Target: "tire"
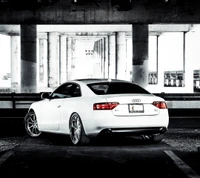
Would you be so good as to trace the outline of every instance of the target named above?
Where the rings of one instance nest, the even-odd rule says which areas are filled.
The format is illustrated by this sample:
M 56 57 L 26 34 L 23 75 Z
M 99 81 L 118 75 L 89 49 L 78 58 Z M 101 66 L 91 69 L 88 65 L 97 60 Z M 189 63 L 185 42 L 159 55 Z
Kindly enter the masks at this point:
M 36 116 L 34 111 L 32 110 L 30 111 L 26 114 L 26 115 L 24 119 L 24 124 L 26 133 L 30 136 L 33 137 L 37 137 L 41 135 L 41 133 L 38 128 L 38 125 Z
M 78 113 L 73 113 L 70 118 L 69 124 L 70 138 L 73 145 L 85 145 L 89 144 L 90 140 L 90 139 L 85 133 L 84 129 L 80 116 L 79 117 Z

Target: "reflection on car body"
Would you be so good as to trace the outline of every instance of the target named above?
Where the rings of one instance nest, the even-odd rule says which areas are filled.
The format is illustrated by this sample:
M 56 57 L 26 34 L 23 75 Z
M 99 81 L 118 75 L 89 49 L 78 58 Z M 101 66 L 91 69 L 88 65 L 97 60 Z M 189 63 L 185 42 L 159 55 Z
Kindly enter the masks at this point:
M 91 138 L 94 138 L 103 133 L 108 132 L 113 134 L 138 135 L 148 137 L 150 141 L 157 143 L 161 141 L 168 127 L 169 122 L 168 109 L 165 100 L 162 98 L 154 95 L 138 85 L 128 81 L 115 79 L 78 79 L 63 83 L 52 92 L 50 94 L 44 93 L 42 95 L 42 100 L 32 103 L 24 119 L 25 128 L 28 134 L 33 137 L 37 137 L 43 132 L 63 134 L 70 135 L 71 141 L 73 145 L 81 145 L 88 144 Z

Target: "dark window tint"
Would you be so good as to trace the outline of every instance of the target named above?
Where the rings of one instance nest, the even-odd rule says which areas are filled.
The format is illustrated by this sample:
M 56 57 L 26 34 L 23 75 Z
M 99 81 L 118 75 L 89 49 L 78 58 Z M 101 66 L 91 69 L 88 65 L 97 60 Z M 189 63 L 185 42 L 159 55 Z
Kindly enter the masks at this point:
M 129 94 L 127 93 L 136 94 L 149 94 L 151 93 L 141 87 L 137 85 L 132 83 L 114 82 L 106 82 L 104 83 L 100 83 L 88 84 L 88 86 L 94 93 L 98 95 L 109 94 Z
M 80 86 L 76 84 L 71 83 L 68 83 L 64 84 L 59 87 L 52 93 L 51 98 L 65 98 L 76 97 L 81 96 L 81 93 Z
M 79 85 L 75 85 L 74 88 L 74 90 L 72 92 L 72 96 L 75 97 L 81 96 L 81 92 L 80 87 Z

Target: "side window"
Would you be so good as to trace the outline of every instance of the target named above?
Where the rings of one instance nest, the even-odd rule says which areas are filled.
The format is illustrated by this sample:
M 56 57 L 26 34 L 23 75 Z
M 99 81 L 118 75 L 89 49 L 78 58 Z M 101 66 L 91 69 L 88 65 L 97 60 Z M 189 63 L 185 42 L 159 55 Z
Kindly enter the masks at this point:
M 71 92 L 73 84 L 69 83 L 68 84 L 64 84 L 59 87 L 52 93 L 51 97 L 52 99 L 59 98 L 65 98 L 72 97 Z
M 80 86 L 76 84 L 70 83 L 66 84 L 64 84 L 59 87 L 52 93 L 51 97 L 52 99 L 59 98 L 66 98 L 77 97 L 81 96 L 81 93 Z
M 107 85 L 109 84 L 96 84 L 98 85 L 93 85 L 92 88 L 95 93 L 99 95 L 104 94 L 107 92 L 109 86 Z
M 72 95 L 74 97 L 80 97 L 81 95 L 81 90 L 79 85 L 74 85 L 74 89 Z

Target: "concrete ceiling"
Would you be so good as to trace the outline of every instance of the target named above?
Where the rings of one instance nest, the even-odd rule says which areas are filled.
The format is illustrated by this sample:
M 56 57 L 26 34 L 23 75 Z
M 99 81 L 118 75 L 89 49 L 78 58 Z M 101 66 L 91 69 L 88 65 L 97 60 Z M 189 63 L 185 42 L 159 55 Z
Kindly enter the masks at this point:
M 52 32 L 57 32 L 67 34 L 72 33 L 70 34 L 81 35 L 89 35 L 87 36 L 97 35 L 98 37 L 99 32 L 101 35 L 114 32 L 123 31 L 124 31 L 131 35 L 132 27 L 132 25 L 55 25 L 51 24 L 53 25 L 37 25 L 37 30 L 39 35 L 41 33 Z M 188 24 L 157 24 L 155 25 L 149 25 L 149 34 L 152 35 L 159 35 L 166 32 L 187 32 L 191 30 L 193 30 L 200 25 Z M 0 34 L 16 35 L 20 35 L 20 25 L 0 25 Z

